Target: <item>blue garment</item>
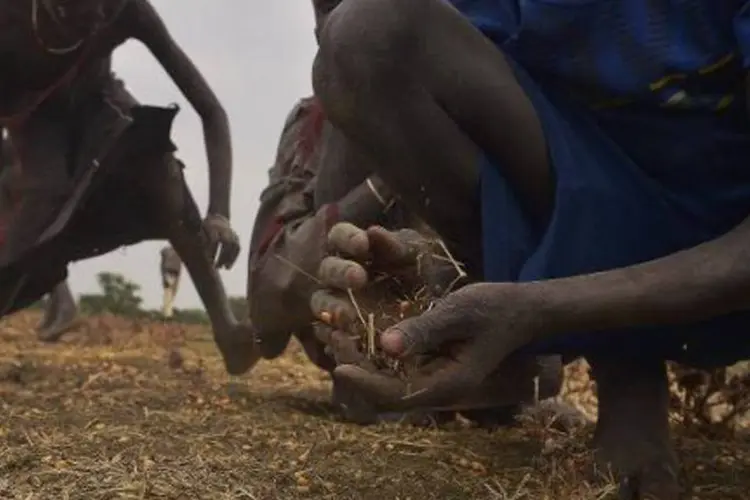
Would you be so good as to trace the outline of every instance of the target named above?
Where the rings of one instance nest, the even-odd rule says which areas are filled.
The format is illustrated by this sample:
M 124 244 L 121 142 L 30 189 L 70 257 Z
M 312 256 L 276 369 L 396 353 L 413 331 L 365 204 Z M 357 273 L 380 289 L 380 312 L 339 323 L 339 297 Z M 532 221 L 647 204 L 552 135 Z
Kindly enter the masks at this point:
M 556 184 L 555 206 L 549 226 L 538 229 L 528 222 L 502 174 L 503 168 L 488 159 L 483 162 L 481 185 L 485 271 L 487 281 L 527 281 L 568 276 L 621 267 L 657 258 L 720 236 L 750 215 L 750 129 L 744 93 L 744 73 L 750 62 L 750 1 L 736 0 L 453 0 L 454 5 L 506 53 L 519 81 L 533 103 L 543 125 Z M 561 352 L 576 355 L 601 350 L 652 352 L 686 363 L 708 365 L 728 363 L 750 355 L 750 314 L 735 314 L 688 327 L 640 329 L 640 336 L 630 332 L 599 334 L 573 332 L 558 342 L 534 346 L 540 352 Z

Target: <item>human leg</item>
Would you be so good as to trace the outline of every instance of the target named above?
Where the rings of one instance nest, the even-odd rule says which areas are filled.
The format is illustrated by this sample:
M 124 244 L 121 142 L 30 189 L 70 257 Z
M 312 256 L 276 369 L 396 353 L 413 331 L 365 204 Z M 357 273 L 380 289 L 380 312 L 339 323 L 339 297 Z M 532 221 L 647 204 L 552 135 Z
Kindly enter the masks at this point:
M 597 386 L 598 404 L 598 417 L 593 444 L 597 452 L 597 461 L 604 472 L 611 469 L 621 480 L 621 499 L 644 499 L 675 500 L 679 498 L 678 463 L 670 436 L 669 423 L 669 390 L 666 367 L 663 360 L 644 357 L 638 358 L 611 356 L 588 357 Z
M 48 304 L 44 323 L 39 327 L 38 334 L 39 339 L 48 342 L 55 342 L 70 328 L 75 321 L 77 316 L 77 305 L 66 280 L 58 284 L 49 295 Z
M 174 272 L 163 272 L 163 303 L 162 314 L 164 318 L 171 318 L 173 315 L 173 305 L 179 283 L 179 274 Z
M 439 0 L 420 0 L 413 2 L 390 0 L 345 1 L 328 16 L 321 30 L 320 47 L 313 74 L 316 93 L 322 100 L 328 118 L 351 139 L 359 143 L 374 158 L 376 171 L 408 205 L 453 246 L 460 241 L 457 251 L 465 259 L 479 255 L 478 199 L 479 161 L 483 151 L 502 162 L 506 168 L 505 173 L 529 211 L 539 221 L 546 220 L 552 201 L 552 185 L 544 136 L 536 114 L 503 54 L 452 7 Z
M 202 232 L 200 214 L 194 200 L 185 183 L 180 164 L 170 153 L 160 158 L 155 159 L 156 165 L 150 170 L 151 174 L 142 180 L 144 189 L 157 209 L 155 216 L 164 227 L 170 243 L 180 256 L 200 296 L 211 322 L 216 343 L 224 359 L 227 370 L 230 374 L 236 375 L 241 374 L 252 368 L 259 358 L 251 325 L 238 322 L 230 308 L 228 298 L 217 269 L 213 265 L 209 257 L 204 236 Z

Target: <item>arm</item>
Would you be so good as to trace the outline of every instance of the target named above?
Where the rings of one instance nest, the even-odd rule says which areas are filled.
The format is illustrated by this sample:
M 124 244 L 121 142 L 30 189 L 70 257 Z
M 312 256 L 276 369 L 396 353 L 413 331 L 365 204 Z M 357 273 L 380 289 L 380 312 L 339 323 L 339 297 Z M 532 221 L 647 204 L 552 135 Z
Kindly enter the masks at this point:
M 545 313 L 543 320 L 547 327 L 539 329 L 542 337 L 573 331 L 592 331 L 661 324 L 677 324 L 701 321 L 720 315 L 750 309 L 750 217 L 730 232 L 716 239 L 666 257 L 629 267 L 582 276 L 524 284 Z
M 159 15 L 147 0 L 132 0 L 122 17 L 122 22 L 127 23 L 133 36 L 144 44 L 159 62 L 198 114 L 202 121 L 209 168 L 209 200 L 208 213 L 230 218 L 230 195 L 232 175 L 232 153 L 230 131 L 227 115 L 218 99 L 200 72 L 171 36 Z

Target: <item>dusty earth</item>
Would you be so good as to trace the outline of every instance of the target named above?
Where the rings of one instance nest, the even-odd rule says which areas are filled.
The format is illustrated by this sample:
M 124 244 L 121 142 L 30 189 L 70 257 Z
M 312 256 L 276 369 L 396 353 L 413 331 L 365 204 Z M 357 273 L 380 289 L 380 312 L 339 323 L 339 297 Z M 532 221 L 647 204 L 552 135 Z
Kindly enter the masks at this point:
M 417 429 L 402 425 L 363 427 L 338 422 L 327 402 L 328 379 L 305 360 L 295 345 L 283 359 L 262 363 L 249 375 L 235 379 L 225 376 L 208 331 L 201 327 L 132 321 L 113 317 L 88 318 L 59 345 L 44 345 L 36 341 L 32 330 L 39 318 L 35 313 L 25 312 L 0 322 L 0 499 L 119 499 L 142 498 L 199 499 L 285 499 L 308 498 L 357 499 L 610 499 L 612 488 L 602 473 L 597 481 L 584 446 L 585 435 L 564 436 L 533 422 L 519 429 L 490 432 L 468 428 L 466 423 L 452 423 L 442 428 Z M 724 442 L 681 436 L 678 444 L 694 499 L 750 499 L 750 441 L 738 437 Z M 570 378 L 578 402 L 590 399 L 582 369 Z

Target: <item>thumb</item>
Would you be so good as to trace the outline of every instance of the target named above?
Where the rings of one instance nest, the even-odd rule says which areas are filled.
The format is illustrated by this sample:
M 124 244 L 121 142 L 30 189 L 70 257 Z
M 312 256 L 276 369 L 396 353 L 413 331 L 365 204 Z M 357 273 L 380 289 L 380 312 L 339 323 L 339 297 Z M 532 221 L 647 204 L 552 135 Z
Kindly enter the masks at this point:
M 471 331 L 466 324 L 467 316 L 458 308 L 453 306 L 448 298 L 440 302 L 432 309 L 420 315 L 401 321 L 381 334 L 380 341 L 382 349 L 389 355 L 395 357 L 409 357 L 438 351 L 447 344 L 468 339 Z

